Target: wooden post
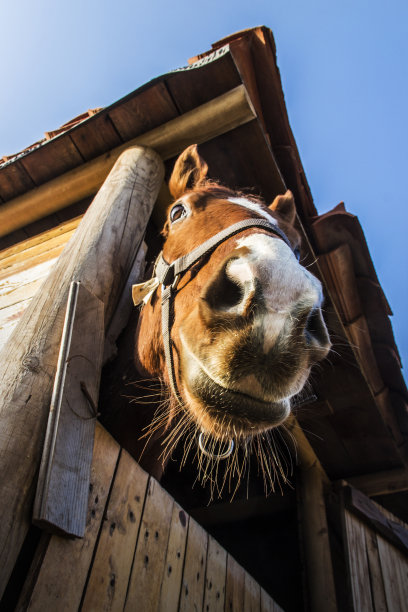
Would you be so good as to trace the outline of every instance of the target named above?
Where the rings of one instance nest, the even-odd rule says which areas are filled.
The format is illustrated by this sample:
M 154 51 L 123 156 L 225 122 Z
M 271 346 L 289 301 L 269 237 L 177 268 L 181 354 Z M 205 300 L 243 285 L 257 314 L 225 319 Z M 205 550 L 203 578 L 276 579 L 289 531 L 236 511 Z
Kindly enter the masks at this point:
M 82 537 L 85 531 L 88 503 L 90 476 L 99 390 L 104 344 L 104 324 L 103 320 L 104 304 L 80 282 L 71 283 L 56 372 L 33 512 L 33 523 L 50 532 Z
M 306 574 L 310 600 L 310 607 L 313 612 L 335 612 L 337 608 L 334 578 L 331 556 L 324 492 L 324 481 L 322 473 L 317 466 L 312 466 L 307 469 L 300 469 L 300 495 L 301 505 L 300 509 L 302 533 L 306 568 Z
M 287 430 L 293 435 L 296 445 L 300 476 L 299 510 L 304 550 L 306 576 L 310 601 L 310 607 L 313 612 L 334 612 L 338 609 L 337 605 L 326 510 L 324 489 L 330 482 L 314 451 L 295 417 L 291 417 L 287 423 Z
M 154 151 L 134 146 L 121 155 L 50 274 L 32 301 L 0 354 L 1 371 L 0 380 L 0 474 L 0 597 L 4 590 L 30 523 L 33 499 L 48 415 L 70 281 L 80 281 L 105 304 L 105 330 L 109 325 L 119 296 L 140 244 L 164 174 L 162 162 Z

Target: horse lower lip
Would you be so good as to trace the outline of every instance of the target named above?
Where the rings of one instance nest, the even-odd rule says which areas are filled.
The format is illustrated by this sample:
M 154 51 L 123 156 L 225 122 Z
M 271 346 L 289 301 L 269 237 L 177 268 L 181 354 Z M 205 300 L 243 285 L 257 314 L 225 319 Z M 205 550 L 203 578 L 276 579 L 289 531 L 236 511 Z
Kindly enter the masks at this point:
M 275 426 L 281 423 L 288 415 L 289 410 L 287 404 L 284 400 L 280 402 L 272 402 L 263 400 L 249 395 L 242 392 L 229 389 L 220 385 L 212 379 L 202 370 L 188 385 L 189 391 L 203 403 L 209 413 L 213 413 L 224 416 L 229 415 L 234 420 L 244 420 L 248 423 L 253 423 L 257 425 L 264 424 L 269 427 Z

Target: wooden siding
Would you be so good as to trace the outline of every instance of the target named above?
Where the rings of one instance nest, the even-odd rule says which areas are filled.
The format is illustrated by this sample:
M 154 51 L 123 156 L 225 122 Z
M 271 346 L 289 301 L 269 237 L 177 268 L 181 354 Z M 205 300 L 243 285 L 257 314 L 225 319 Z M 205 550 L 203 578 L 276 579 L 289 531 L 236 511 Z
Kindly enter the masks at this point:
M 30 572 L 16 610 L 100 611 L 117 610 L 163 611 L 190 610 L 241 612 L 252 610 L 277 612 L 281 609 L 242 567 L 178 505 L 153 477 L 149 477 L 101 426 L 97 424 L 95 439 L 87 522 L 84 538 L 72 540 L 55 535 L 51 537 L 38 570 L 38 559 L 34 559 L 33 566 L 37 567 L 36 580 Z
M 350 595 L 352 608 L 356 612 L 365 611 L 408 612 L 408 557 L 366 524 L 362 520 L 347 509 L 344 509 L 344 520 L 346 555 L 348 566 L 349 582 L 351 589 Z M 407 527 L 400 520 L 381 507 L 382 514 L 388 519 Z
M 50 230 L 21 242 L 0 252 L 0 349 L 2 348 L 35 294 L 53 267 L 64 247 L 74 232 L 82 217 L 78 217 L 61 224 Z

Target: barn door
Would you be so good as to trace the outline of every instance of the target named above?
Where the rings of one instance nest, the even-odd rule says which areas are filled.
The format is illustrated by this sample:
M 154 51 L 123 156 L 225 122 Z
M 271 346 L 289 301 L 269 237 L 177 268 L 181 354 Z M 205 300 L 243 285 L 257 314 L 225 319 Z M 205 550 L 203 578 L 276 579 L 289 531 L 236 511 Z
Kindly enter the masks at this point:
M 342 497 L 343 535 L 350 593 L 351 608 L 356 612 L 382 611 L 387 612 L 408 612 L 408 526 L 382 507 L 351 487 L 344 487 Z

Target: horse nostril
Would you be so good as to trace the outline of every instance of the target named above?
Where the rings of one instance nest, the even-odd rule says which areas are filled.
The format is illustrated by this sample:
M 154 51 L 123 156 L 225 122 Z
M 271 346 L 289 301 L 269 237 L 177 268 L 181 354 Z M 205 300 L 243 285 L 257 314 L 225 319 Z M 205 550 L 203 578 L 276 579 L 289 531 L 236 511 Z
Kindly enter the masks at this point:
M 242 275 L 242 266 L 236 258 L 230 258 L 223 264 L 207 286 L 204 293 L 203 298 L 210 308 L 215 312 L 236 315 L 245 315 L 247 308 L 251 301 L 254 292 L 253 288 L 254 284 L 253 278 L 247 275 Z
M 305 329 L 306 342 L 315 348 L 319 348 L 322 352 L 327 353 L 331 345 L 325 322 L 324 321 L 320 307 L 315 307 L 310 312 L 307 318 Z

